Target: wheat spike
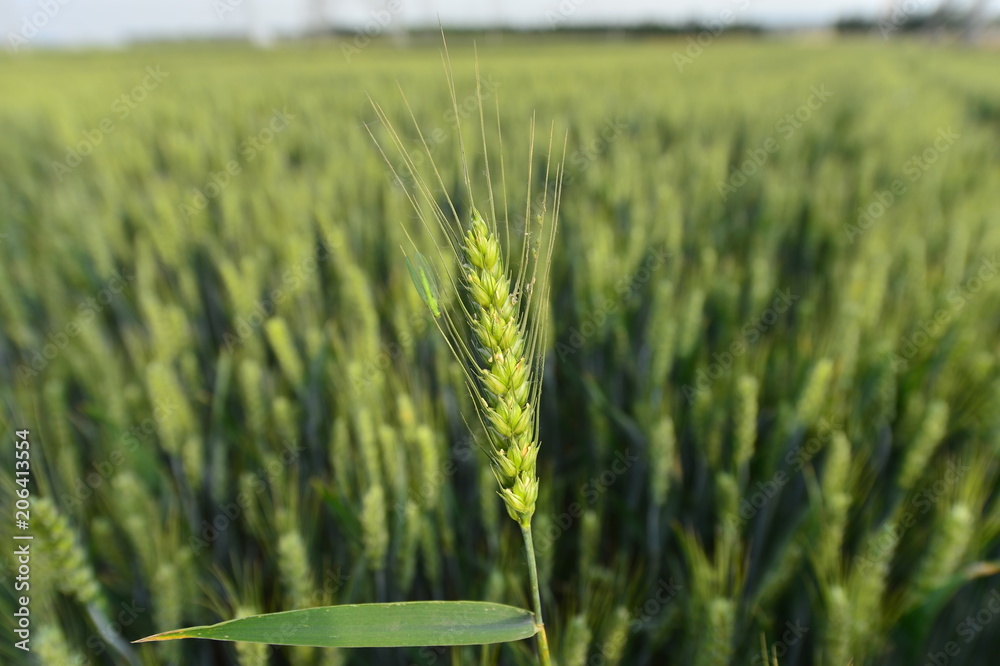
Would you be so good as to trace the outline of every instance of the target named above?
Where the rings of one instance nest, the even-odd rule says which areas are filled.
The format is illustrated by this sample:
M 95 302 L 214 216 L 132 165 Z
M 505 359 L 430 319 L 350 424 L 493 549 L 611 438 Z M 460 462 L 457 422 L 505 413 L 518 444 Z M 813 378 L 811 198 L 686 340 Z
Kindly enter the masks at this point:
M 663 416 L 654 427 L 649 443 L 649 461 L 651 491 L 653 501 L 658 508 L 665 505 L 670 485 L 670 481 L 674 464 L 676 448 L 676 438 L 673 420 L 668 416 Z
M 367 489 L 363 499 L 361 517 L 365 555 L 370 568 L 374 571 L 382 570 L 385 565 L 385 556 L 388 549 L 389 541 L 388 529 L 386 523 L 386 509 L 384 489 L 381 484 L 377 483 Z
M 707 604 L 707 625 L 704 629 L 696 663 L 702 666 L 723 666 L 729 664 L 733 652 L 732 643 L 732 636 L 736 619 L 735 615 L 736 611 L 735 604 L 732 600 L 722 597 L 715 597 Z
M 929 548 L 915 578 L 915 588 L 913 593 L 916 598 L 925 597 L 946 583 L 948 578 L 958 569 L 972 536 L 972 527 L 974 523 L 974 515 L 964 503 L 956 503 L 938 522 L 938 528 L 934 531 Z
M 823 663 L 833 666 L 850 663 L 851 611 L 850 602 L 845 589 L 840 585 L 832 585 L 827 592 L 827 613 L 826 626 L 822 645 Z
M 465 239 L 465 254 L 470 266 L 465 275 L 466 284 L 475 306 L 472 316 L 472 329 L 483 350 L 485 365 L 481 367 L 485 401 L 483 412 L 492 431 L 493 449 L 489 451 L 495 475 L 501 487 L 501 494 L 510 516 L 523 525 L 529 525 L 534 512 L 538 491 L 536 463 L 539 448 L 534 406 L 528 401 L 532 394 L 531 377 L 531 362 L 525 355 L 528 349 L 522 325 L 519 321 L 519 309 L 502 259 L 499 241 L 477 211 Z
M 904 489 L 910 489 L 924 472 L 928 463 L 945 435 L 947 428 L 949 410 L 947 403 L 941 400 L 935 400 L 928 406 L 927 411 L 916 438 L 907 450 L 899 480 L 899 485 Z
M 630 621 L 630 615 L 627 609 L 619 606 L 615 611 L 603 645 L 601 651 L 605 659 L 606 666 L 618 666 L 621 662 L 627 645 Z
M 94 604 L 103 608 L 104 602 L 99 584 L 89 563 L 85 551 L 77 544 L 72 531 L 67 521 L 59 512 L 56 506 L 46 496 L 35 500 L 33 508 L 33 516 L 43 539 L 44 551 L 54 564 L 52 571 L 59 572 L 56 584 L 59 590 L 68 595 L 75 596 L 82 604 Z
M 756 378 L 750 375 L 742 375 L 737 382 L 737 403 L 733 450 L 734 464 L 738 471 L 754 455 L 757 432 L 759 382 Z
M 586 615 L 581 613 L 574 616 L 570 622 L 565 635 L 565 644 L 562 662 L 567 666 L 585 666 L 591 637 L 591 632 L 586 620 Z
M 59 664 L 63 666 L 81 666 L 88 663 L 81 654 L 72 649 L 65 636 L 57 624 L 43 624 L 38 629 L 32 649 L 38 656 L 39 663 L 48 664 Z

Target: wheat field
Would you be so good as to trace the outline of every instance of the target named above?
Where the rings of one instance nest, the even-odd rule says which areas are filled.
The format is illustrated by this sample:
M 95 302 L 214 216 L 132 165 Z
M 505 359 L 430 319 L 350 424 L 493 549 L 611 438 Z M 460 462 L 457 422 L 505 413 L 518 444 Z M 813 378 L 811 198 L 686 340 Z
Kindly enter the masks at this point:
M 534 117 L 537 144 L 565 136 L 566 154 L 542 366 L 535 543 L 550 645 L 559 666 L 783 664 L 977 665 L 1000 650 L 1000 278 L 1000 88 L 996 86 L 997 53 L 938 44 L 719 38 L 694 50 L 684 38 L 642 41 L 495 39 L 449 39 L 457 99 L 453 106 L 437 40 L 401 48 L 377 41 L 288 44 L 260 51 L 236 44 L 132 47 L 118 52 L 30 53 L 0 57 L 0 429 L 0 495 L 12 514 L 18 497 L 15 432 L 30 432 L 31 653 L 15 648 L 18 566 L 14 546 L 1 548 L 0 607 L 5 617 L 0 661 L 17 664 L 399 665 L 535 663 L 530 641 L 489 648 L 323 649 L 205 641 L 139 646 L 129 642 L 174 627 L 310 606 L 429 599 L 480 599 L 529 607 L 517 534 L 467 415 L 476 412 L 465 379 L 407 271 L 405 227 L 417 217 L 375 141 L 387 139 L 371 100 L 391 118 L 424 170 L 436 163 L 447 194 L 461 201 L 463 144 L 473 181 L 485 187 L 484 164 L 499 164 L 499 148 L 479 136 L 480 105 L 502 130 L 505 182 L 492 181 L 495 196 L 510 193 L 513 226 L 526 223 L 525 184 L 546 191 L 544 155 L 528 159 Z M 18 533 L 13 515 L 0 522 L 4 544 Z

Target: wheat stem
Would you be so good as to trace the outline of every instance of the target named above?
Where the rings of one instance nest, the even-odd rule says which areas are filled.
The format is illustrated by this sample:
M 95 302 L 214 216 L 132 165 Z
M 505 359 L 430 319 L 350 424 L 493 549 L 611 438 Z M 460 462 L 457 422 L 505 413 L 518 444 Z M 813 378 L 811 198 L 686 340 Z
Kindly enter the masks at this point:
M 532 537 L 530 522 L 526 524 L 521 524 L 522 534 L 524 538 L 529 574 L 536 626 L 538 630 L 537 636 L 540 666 L 552 666 L 542 612 L 535 554 Z

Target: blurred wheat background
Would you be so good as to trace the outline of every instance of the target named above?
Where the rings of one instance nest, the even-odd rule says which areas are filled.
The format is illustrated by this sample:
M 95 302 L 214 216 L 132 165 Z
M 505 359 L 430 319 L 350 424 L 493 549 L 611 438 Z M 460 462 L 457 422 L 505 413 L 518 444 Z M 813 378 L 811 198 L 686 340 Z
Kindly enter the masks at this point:
M 720 40 L 679 66 L 684 41 L 568 42 L 479 45 L 485 114 L 502 125 L 507 189 L 523 224 L 530 119 L 569 137 L 541 409 L 541 489 L 535 523 L 550 640 L 560 666 L 763 663 L 762 646 L 781 664 L 980 664 L 1000 651 L 1000 509 L 997 480 L 1000 445 L 1000 105 L 996 53 L 937 46 Z M 163 629 L 315 605 L 425 599 L 481 599 L 529 606 L 519 539 L 463 414 L 473 413 L 463 377 L 411 282 L 400 247 L 415 215 L 366 128 L 382 137 L 368 95 L 402 127 L 409 119 L 398 82 L 453 195 L 461 197 L 457 119 L 475 168 L 483 166 L 472 44 L 457 37 L 450 45 L 460 110 L 455 118 L 437 45 L 399 51 L 377 43 L 346 59 L 338 46 L 298 45 L 261 52 L 242 46 L 141 47 L 122 52 L 8 56 L 0 65 L 0 428 L 7 443 L 18 428 L 32 431 L 32 656 L 15 649 L 5 620 L 0 657 L 5 663 L 84 664 L 398 665 L 532 663 L 529 641 L 497 649 L 327 650 L 192 641 L 131 647 L 127 642 Z M 17 563 L 4 545 L 0 611 L 12 618 Z M 0 448 L 3 507 L 14 506 L 13 445 Z M 535 159 L 532 178 L 541 185 L 545 160 Z M 13 520 L 2 520 L 0 536 L 10 542 Z

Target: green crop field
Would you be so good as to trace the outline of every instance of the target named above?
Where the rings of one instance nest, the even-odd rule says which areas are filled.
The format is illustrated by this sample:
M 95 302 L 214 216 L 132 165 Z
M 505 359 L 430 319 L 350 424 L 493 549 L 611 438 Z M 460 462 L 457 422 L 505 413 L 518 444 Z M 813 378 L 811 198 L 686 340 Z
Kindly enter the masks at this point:
M 434 324 L 439 295 L 430 280 L 415 289 L 403 250 L 418 222 L 396 154 L 371 102 L 379 104 L 423 173 L 441 172 L 431 196 L 463 203 L 462 144 L 474 184 L 509 198 L 512 226 L 522 229 L 562 154 L 566 165 L 553 259 L 540 402 L 539 496 L 533 526 L 548 639 L 558 666 L 730 665 L 980 665 L 1000 652 L 1000 98 L 998 53 L 929 43 L 755 39 L 592 41 L 480 38 L 478 48 L 479 94 L 471 39 L 450 39 L 454 106 L 438 40 L 405 48 L 360 39 L 257 50 L 235 44 L 134 47 L 116 52 L 24 53 L 0 57 L 0 449 L 2 662 L 15 664 L 534 665 L 534 640 L 487 647 L 337 649 L 207 641 L 130 644 L 155 632 L 275 611 L 337 604 L 468 599 L 531 607 L 520 536 L 497 493 L 462 370 Z M 14 513 L 27 495 L 26 528 Z

